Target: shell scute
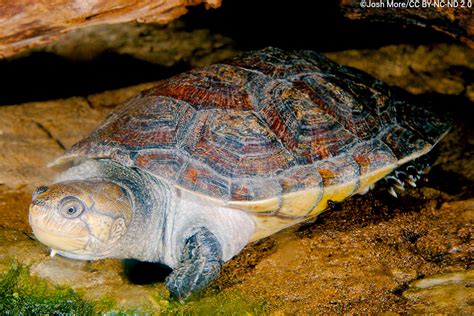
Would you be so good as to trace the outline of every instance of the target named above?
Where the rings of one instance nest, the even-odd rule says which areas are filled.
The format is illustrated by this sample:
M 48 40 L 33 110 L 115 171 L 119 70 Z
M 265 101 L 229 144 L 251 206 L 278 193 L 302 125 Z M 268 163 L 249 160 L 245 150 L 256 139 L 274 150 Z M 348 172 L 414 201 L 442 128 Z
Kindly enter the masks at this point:
M 286 78 L 291 75 L 306 72 L 312 72 L 320 70 L 315 64 L 299 57 L 297 53 L 288 52 L 277 48 L 267 48 L 259 51 L 259 55 L 254 53 L 255 52 L 245 53 L 238 57 L 229 60 L 225 63 L 244 69 L 259 73 L 274 79 L 277 78 Z
M 381 98 L 367 98 L 366 95 L 370 93 L 368 86 L 359 86 L 346 78 L 336 77 L 330 74 L 316 74 L 305 74 L 291 78 L 294 84 L 307 94 L 313 103 L 317 104 L 319 108 L 338 122 L 347 130 L 359 138 L 366 139 L 377 136 L 383 122 L 381 122 L 378 116 L 378 109 L 377 104 L 386 105 Z
M 346 154 L 330 159 L 322 161 L 317 164 L 317 168 L 319 175 L 320 173 L 322 184 L 323 182 L 324 187 L 328 187 L 340 185 L 345 183 L 349 183 L 353 182 L 356 190 L 360 184 L 358 184 L 360 173 L 360 167 L 358 163 L 353 159 L 351 155 Z
M 294 159 L 271 130 L 262 125 L 253 113 L 225 111 L 217 113 L 210 113 L 198 137 L 188 138 L 183 145 L 183 150 L 190 156 L 209 166 L 220 174 L 230 178 L 264 176 L 275 176 L 282 169 L 286 169 L 295 163 Z
M 100 141 L 110 143 L 115 143 L 120 146 L 130 149 L 155 148 L 174 148 L 182 137 L 180 133 L 186 133 L 188 126 L 192 123 L 195 112 L 190 106 L 185 103 L 178 100 L 160 96 L 145 96 L 134 106 L 120 113 L 112 119 L 100 129 L 100 135 L 108 135 L 108 139 L 103 139 L 99 137 Z
M 198 110 L 218 108 L 224 109 L 253 110 L 249 93 L 244 89 L 244 85 L 256 75 L 252 72 L 222 64 L 216 64 L 203 69 L 197 69 L 160 82 L 152 90 L 152 94 L 166 96 L 184 101 Z
M 398 125 L 393 125 L 387 127 L 385 131 L 381 133 L 380 138 L 389 147 L 396 157 L 400 160 L 415 155 L 420 152 L 422 152 L 426 149 L 432 146 L 425 140 L 421 138 L 414 132 L 402 126 Z
M 359 179 L 360 183 L 358 192 L 363 190 L 371 184 L 379 180 L 396 168 L 398 163 L 398 160 L 389 147 L 383 142 L 377 139 L 375 139 L 356 145 L 352 151 L 352 158 L 359 166 Z
M 177 180 L 176 184 L 188 190 L 192 191 L 214 198 L 226 200 L 230 200 L 230 181 L 226 177 L 222 176 L 208 167 L 196 161 L 191 161 L 186 164 L 181 171 Z
M 282 189 L 279 183 L 273 179 L 269 177 L 255 177 L 257 178 L 237 179 L 233 179 L 231 183 L 231 200 L 240 201 L 248 201 L 261 200 L 269 198 L 276 197 L 278 200 L 282 193 Z
M 174 150 L 167 151 L 154 149 L 149 149 L 147 150 L 141 150 L 138 152 L 132 153 L 131 158 L 135 163 L 139 167 L 143 169 L 148 170 L 152 172 L 155 170 L 160 170 L 160 175 L 165 178 L 170 179 L 173 181 L 177 181 L 179 177 L 181 171 L 186 163 L 186 159 L 181 155 Z
M 303 190 L 307 188 L 318 188 L 322 190 L 323 184 L 322 178 L 320 174 L 317 169 L 314 165 L 305 165 L 292 168 L 285 172 L 284 176 L 279 181 L 281 187 L 284 194 Z

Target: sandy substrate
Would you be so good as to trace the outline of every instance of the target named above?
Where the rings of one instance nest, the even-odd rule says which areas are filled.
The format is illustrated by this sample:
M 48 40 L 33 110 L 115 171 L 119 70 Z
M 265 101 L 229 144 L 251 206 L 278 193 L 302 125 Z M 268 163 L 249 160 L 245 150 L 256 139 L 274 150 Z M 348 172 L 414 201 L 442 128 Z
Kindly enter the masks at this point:
M 453 129 L 439 145 L 437 162 L 428 176 L 415 188 L 407 189 L 397 200 L 380 189 L 349 199 L 319 217 L 315 223 L 294 227 L 245 248 L 243 252 L 225 265 L 223 273 L 204 293 L 204 299 L 223 293 L 239 292 L 245 297 L 256 299 L 269 311 L 318 313 L 323 312 L 431 312 L 474 313 L 472 286 L 474 203 L 474 130 L 472 124 L 472 104 L 457 94 L 434 101 L 436 107 L 453 117 Z M 89 299 L 104 296 L 112 297 L 124 307 L 147 305 L 159 309 L 168 304 L 164 287 L 159 281 L 149 285 L 134 285 L 123 272 L 121 263 L 115 259 L 89 263 L 48 257 L 48 251 L 33 239 L 27 221 L 27 210 L 32 189 L 52 178 L 55 171 L 46 169 L 45 165 L 86 134 L 106 116 L 114 106 L 151 84 L 84 97 L 0 107 L 0 224 L 0 270 L 6 270 L 11 259 L 30 266 L 31 273 L 55 284 L 64 284 L 80 291 Z M 161 293 L 164 300 L 157 299 L 156 293 Z

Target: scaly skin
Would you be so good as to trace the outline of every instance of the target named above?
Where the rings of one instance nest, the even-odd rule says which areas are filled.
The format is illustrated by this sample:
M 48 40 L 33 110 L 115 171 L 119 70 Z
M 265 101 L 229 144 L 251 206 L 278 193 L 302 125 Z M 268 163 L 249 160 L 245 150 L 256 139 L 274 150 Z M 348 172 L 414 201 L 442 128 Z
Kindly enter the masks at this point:
M 85 260 L 94 260 L 108 257 L 119 258 L 129 258 L 152 262 L 160 262 L 171 267 L 173 271 L 166 282 L 173 296 L 181 300 L 204 287 L 218 275 L 222 264 L 240 251 L 248 241 L 254 230 L 254 224 L 250 217 L 241 211 L 225 209 L 188 193 L 180 193 L 162 181 L 138 169 L 128 168 L 109 160 L 98 160 L 87 162 L 72 168 L 60 177 L 60 181 L 49 186 L 42 186 L 35 191 L 30 209 L 30 223 L 38 240 L 50 247 L 52 251 L 66 257 Z

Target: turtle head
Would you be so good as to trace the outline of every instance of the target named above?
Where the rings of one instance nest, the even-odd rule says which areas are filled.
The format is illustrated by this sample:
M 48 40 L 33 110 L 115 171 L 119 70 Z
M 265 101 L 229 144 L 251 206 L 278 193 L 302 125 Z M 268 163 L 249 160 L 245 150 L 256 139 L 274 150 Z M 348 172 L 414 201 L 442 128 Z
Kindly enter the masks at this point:
M 37 239 L 44 244 L 50 247 L 53 255 L 57 253 L 63 256 L 77 259 L 90 260 L 116 256 L 114 251 L 120 239 L 126 232 L 132 218 L 132 204 L 126 190 L 114 183 L 105 181 L 66 181 L 53 184 L 48 187 L 44 186 L 38 187 L 33 194 L 33 199 L 29 209 L 29 222 Z

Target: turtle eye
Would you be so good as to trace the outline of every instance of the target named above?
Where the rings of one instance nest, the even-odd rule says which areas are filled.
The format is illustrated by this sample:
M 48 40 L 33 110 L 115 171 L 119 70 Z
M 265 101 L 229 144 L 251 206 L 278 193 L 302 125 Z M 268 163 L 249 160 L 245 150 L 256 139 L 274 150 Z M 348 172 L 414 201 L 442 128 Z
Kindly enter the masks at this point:
M 75 218 L 82 214 L 85 209 L 84 203 L 76 197 L 69 196 L 64 198 L 63 198 L 60 203 L 60 211 L 63 216 L 67 218 Z

